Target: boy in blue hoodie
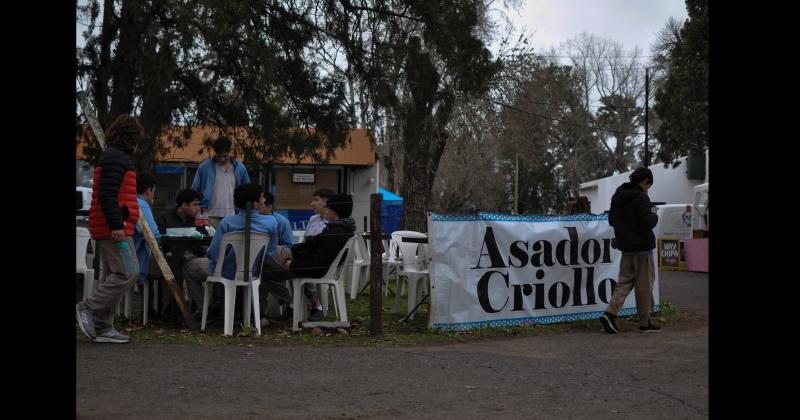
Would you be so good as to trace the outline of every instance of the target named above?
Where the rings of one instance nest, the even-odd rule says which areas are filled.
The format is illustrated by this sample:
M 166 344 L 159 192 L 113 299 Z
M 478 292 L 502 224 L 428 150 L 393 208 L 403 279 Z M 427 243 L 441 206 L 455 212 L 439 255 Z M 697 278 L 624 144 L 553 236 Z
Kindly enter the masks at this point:
M 200 208 L 208 215 L 209 224 L 216 229 L 223 217 L 236 214 L 233 194 L 236 187 L 251 182 L 244 164 L 238 160 L 231 157 L 231 141 L 226 137 L 222 136 L 215 141 L 213 147 L 216 156 L 206 160 L 200 165 L 190 188 L 201 194 Z

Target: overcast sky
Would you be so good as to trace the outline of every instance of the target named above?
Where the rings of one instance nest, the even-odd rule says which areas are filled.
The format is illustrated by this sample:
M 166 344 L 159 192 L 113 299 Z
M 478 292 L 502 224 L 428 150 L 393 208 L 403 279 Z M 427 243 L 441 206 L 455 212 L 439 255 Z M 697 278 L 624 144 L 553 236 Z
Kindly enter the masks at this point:
M 529 31 L 535 31 L 534 45 L 541 49 L 559 45 L 566 40 L 584 31 L 620 41 L 628 50 L 637 45 L 647 51 L 656 34 L 670 16 L 683 20 L 687 17 L 684 0 L 526 0 L 525 4 L 519 12 L 511 12 L 510 16 L 517 27 L 526 26 Z M 86 28 L 76 23 L 76 42 L 79 46 L 84 43 L 80 32 Z
M 641 47 L 643 55 L 649 55 L 650 45 L 655 39 L 657 32 L 662 28 L 669 17 L 673 17 L 679 20 L 685 20 L 687 16 L 684 0 L 527 0 L 524 6 L 517 12 L 511 11 L 509 15 L 518 32 L 524 28 L 533 35 L 532 40 L 536 51 L 542 51 L 554 47 L 558 48 L 562 43 L 584 31 L 606 38 L 621 42 L 626 50 L 630 50 L 637 46 Z

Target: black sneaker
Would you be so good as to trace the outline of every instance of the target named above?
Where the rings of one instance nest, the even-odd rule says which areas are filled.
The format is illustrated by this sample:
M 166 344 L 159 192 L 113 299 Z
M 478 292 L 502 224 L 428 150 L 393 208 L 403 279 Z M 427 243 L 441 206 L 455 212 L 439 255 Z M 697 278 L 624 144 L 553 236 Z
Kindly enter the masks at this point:
M 288 306 L 284 307 L 283 311 L 280 315 L 271 317 L 266 318 L 272 320 L 277 321 L 287 321 L 292 320 L 293 316 L 293 308 Z
M 610 334 L 615 334 L 620 333 L 614 321 L 615 316 L 608 312 L 604 312 L 600 319 L 601 324 L 602 324 L 605 331 Z
M 311 322 L 315 322 L 320 321 L 324 318 L 324 314 L 322 310 L 320 309 L 312 308 L 309 313 L 307 320 Z
M 640 326 L 639 328 L 640 332 L 645 333 L 657 333 L 661 331 L 661 327 L 659 327 L 649 322 L 648 326 L 644 327 Z

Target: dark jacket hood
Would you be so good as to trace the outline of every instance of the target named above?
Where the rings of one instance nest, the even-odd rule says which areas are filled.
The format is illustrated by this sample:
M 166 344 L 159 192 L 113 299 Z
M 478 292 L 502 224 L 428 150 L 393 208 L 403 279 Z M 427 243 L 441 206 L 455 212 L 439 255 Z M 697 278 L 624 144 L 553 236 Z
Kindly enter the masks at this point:
M 350 232 L 354 232 L 356 229 L 355 220 L 351 217 L 346 217 L 348 218 L 339 219 L 333 222 L 328 222 L 328 226 L 332 228 L 335 227 L 340 227 Z
M 655 238 L 652 229 L 656 226 L 658 219 L 657 215 L 653 213 L 649 198 L 641 186 L 632 182 L 627 182 L 618 187 L 611 200 L 611 208 L 609 214 L 609 224 L 613 226 L 619 249 L 624 252 L 633 252 L 648 251 L 655 248 Z
M 626 182 L 618 187 L 615 192 L 616 199 L 619 205 L 624 206 L 644 192 L 641 186 L 635 183 L 631 182 Z

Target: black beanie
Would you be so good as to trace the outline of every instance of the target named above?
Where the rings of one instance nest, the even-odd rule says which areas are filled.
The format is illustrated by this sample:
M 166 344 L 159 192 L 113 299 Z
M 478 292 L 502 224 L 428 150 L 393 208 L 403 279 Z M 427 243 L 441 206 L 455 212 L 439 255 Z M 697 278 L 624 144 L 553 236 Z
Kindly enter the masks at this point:
M 633 171 L 629 177 L 630 181 L 636 184 L 639 184 L 646 179 L 648 180 L 650 185 L 654 184 L 653 183 L 653 174 L 651 170 L 647 168 L 641 167 Z
M 337 194 L 327 200 L 326 206 L 335 212 L 336 212 L 339 218 L 345 218 L 350 217 L 352 213 L 353 203 L 352 196 L 345 194 Z

